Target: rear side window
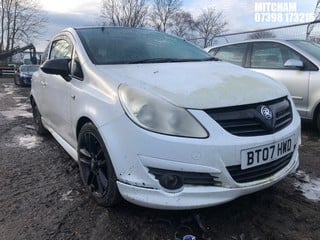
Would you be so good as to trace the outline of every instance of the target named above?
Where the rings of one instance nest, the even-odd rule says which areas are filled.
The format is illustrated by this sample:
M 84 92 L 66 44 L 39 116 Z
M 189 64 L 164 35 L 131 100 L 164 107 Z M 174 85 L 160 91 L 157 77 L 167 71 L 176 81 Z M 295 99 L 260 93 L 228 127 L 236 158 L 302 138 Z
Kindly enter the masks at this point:
M 225 46 L 220 48 L 216 53 L 215 56 L 216 57 L 222 60 L 230 62 L 234 64 L 239 65 L 241 66 L 243 62 L 246 50 L 246 48 L 247 44 L 237 44 L 235 45 Z

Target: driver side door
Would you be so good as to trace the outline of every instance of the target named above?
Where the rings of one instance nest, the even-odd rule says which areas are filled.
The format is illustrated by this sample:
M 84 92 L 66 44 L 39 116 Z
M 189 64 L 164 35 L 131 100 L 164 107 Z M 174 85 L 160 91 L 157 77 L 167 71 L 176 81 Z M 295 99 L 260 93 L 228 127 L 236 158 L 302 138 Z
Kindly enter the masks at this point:
M 70 93 L 71 89 L 70 82 L 64 78 L 60 75 L 48 74 L 42 72 L 41 82 L 42 88 L 42 96 L 43 96 L 41 105 L 43 106 L 42 113 L 43 118 L 46 122 L 49 127 L 61 137 L 68 142 L 67 136 L 70 136 L 70 132 L 72 131 L 71 126 L 70 101 L 71 103 Z M 73 45 L 69 38 L 63 35 L 58 37 L 53 41 L 50 49 L 49 54 L 48 60 L 57 59 L 72 59 Z

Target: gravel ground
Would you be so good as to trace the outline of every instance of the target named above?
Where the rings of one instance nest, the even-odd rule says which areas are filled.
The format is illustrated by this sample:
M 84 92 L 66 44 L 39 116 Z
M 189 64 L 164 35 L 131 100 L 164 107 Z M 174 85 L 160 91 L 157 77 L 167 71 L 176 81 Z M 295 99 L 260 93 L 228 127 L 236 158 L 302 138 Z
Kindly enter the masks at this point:
M 214 240 L 219 239 L 241 240 L 254 239 L 294 239 L 320 239 L 320 138 L 309 122 L 303 122 L 302 129 L 302 145 L 300 149 L 300 167 L 298 172 L 270 188 L 257 193 L 242 197 L 229 203 L 215 207 L 190 211 L 165 211 L 155 210 L 139 207 L 123 201 L 120 205 L 112 209 L 108 209 L 97 206 L 88 196 L 85 192 L 81 182 L 77 165 L 58 144 L 51 136 L 45 137 L 39 137 L 34 130 L 30 103 L 28 99 L 30 88 L 23 88 L 15 86 L 12 79 L 1 77 L 0 82 L 0 239 L 104 239 L 170 239 L 177 240 L 188 234 L 193 234 L 198 239 Z

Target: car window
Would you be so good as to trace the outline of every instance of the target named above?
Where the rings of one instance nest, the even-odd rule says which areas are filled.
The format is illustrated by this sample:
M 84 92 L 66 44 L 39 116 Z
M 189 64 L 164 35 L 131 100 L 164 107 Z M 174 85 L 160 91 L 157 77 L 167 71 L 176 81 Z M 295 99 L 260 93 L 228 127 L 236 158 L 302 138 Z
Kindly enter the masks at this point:
M 227 61 L 241 66 L 243 62 L 243 59 L 245 55 L 246 47 L 248 45 L 244 44 L 236 44 L 234 45 L 226 46 L 222 47 L 216 52 L 215 57 L 219 58 L 219 59 Z
M 284 64 L 288 59 L 292 59 L 303 60 L 302 58 L 299 54 L 288 47 L 283 45 L 284 44 L 269 42 L 260 42 L 256 43 L 253 43 L 252 53 L 251 58 L 251 67 L 254 68 L 262 68 L 283 69 L 287 69 L 284 65 Z
M 30 65 L 24 66 L 23 64 L 20 68 L 20 71 L 23 72 L 34 72 L 38 70 L 39 66 L 37 65 Z
M 316 58 L 320 60 L 320 45 L 318 43 L 302 40 L 290 40 L 291 43 L 305 51 Z
M 68 41 L 64 39 L 60 39 L 53 42 L 52 45 L 49 59 L 71 59 L 72 53 L 72 46 Z
M 72 60 L 72 65 L 71 74 L 75 77 L 79 79 L 83 79 L 83 74 L 79 58 L 78 59 L 78 55 L 76 51 L 74 54 L 73 62 Z
M 95 64 L 123 64 L 144 62 L 145 63 L 152 63 L 168 61 L 201 61 L 206 59 L 210 59 L 210 55 L 198 47 L 182 39 L 159 32 L 143 29 L 117 28 L 102 28 L 78 29 L 77 31 L 91 61 Z
M 40 57 L 41 59 L 40 60 L 40 64 L 44 63 L 47 59 L 49 54 L 50 44 L 50 42 L 46 47 L 43 53 Z

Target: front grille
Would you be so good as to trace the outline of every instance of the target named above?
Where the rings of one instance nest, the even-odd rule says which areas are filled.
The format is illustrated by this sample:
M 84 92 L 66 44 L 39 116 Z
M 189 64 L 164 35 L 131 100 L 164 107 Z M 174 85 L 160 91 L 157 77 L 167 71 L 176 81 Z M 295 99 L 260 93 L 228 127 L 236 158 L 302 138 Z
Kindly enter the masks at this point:
M 162 176 L 167 175 L 176 175 L 182 178 L 183 180 L 183 184 L 197 185 L 208 186 L 214 186 L 221 185 L 221 181 L 217 181 L 217 177 L 213 176 L 208 173 L 189 172 L 175 171 L 162 169 L 154 168 L 149 168 L 149 173 L 150 173 L 155 176 L 155 178 L 159 181 Z
M 209 109 L 204 111 L 210 116 L 221 126 L 227 131 L 233 135 L 242 136 L 258 136 L 262 135 L 271 134 L 281 130 L 290 124 L 292 120 L 292 109 L 289 100 L 285 97 L 271 101 L 254 104 L 230 107 L 225 108 Z M 262 114 L 262 107 L 267 107 L 271 111 L 272 115 L 271 120 Z
M 231 166 L 227 167 L 227 169 L 234 180 L 239 183 L 244 183 L 263 179 L 271 176 L 282 169 L 286 166 L 287 166 L 290 161 L 292 157 L 293 153 L 291 153 L 277 160 L 273 161 L 269 163 L 254 167 L 247 169 L 242 170 L 240 165 Z

